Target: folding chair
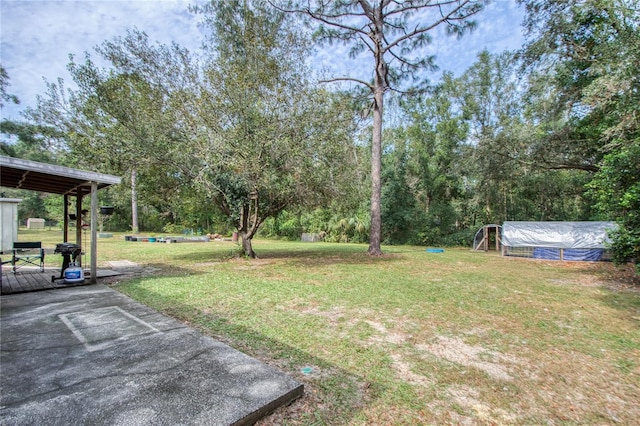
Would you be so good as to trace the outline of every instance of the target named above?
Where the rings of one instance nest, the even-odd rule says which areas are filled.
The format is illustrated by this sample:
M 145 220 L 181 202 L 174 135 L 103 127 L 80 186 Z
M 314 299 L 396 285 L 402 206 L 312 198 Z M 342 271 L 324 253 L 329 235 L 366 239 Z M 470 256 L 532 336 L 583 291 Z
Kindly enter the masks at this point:
M 12 260 L 11 262 L 14 274 L 18 268 L 31 264 L 40 268 L 40 272 L 44 272 L 44 261 L 45 253 L 41 242 L 14 242 L 13 247 Z

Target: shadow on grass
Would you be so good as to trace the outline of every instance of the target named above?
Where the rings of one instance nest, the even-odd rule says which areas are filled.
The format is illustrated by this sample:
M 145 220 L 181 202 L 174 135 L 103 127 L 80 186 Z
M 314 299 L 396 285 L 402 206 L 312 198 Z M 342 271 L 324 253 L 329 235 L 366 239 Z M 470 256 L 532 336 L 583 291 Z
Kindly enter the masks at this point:
M 142 303 L 182 322 L 208 336 L 218 340 L 287 374 L 304 384 L 305 388 L 304 396 L 287 407 L 280 408 L 273 416 L 278 418 L 266 419 L 267 424 L 330 424 L 347 423 L 378 396 L 386 393 L 384 384 L 369 381 L 363 377 L 341 368 L 314 355 L 257 332 L 252 329 L 234 322 L 213 312 L 205 312 L 187 304 L 177 302 L 174 298 L 151 291 L 144 287 L 145 278 L 141 278 L 115 287 L 115 288 Z
M 98 283 L 112 286 L 122 283 L 129 283 L 137 280 L 177 277 L 183 277 L 189 275 L 193 276 L 205 274 L 208 272 L 199 269 L 160 263 L 139 263 L 137 267 L 133 268 L 110 268 L 120 274 L 116 275 L 110 275 L 102 277 L 98 277 Z
M 628 314 L 629 320 L 640 326 L 640 286 L 635 286 L 633 287 L 625 288 L 618 291 L 610 291 L 601 293 L 600 298 L 606 305 L 613 308 L 624 312 Z
M 618 265 L 608 262 L 593 263 L 595 264 L 580 265 L 577 270 L 585 274 L 589 274 L 597 277 L 597 283 L 609 290 L 600 293 L 599 299 L 609 307 L 626 313 L 630 321 L 640 325 L 640 276 L 636 272 L 633 265 L 629 264 L 625 265 Z
M 223 262 L 242 259 L 248 262 L 254 261 L 258 262 L 262 261 L 277 260 L 286 261 L 294 265 L 298 264 L 304 266 L 347 264 L 377 264 L 397 261 L 402 253 L 391 252 L 380 256 L 371 256 L 360 246 L 354 246 L 348 247 L 345 243 L 345 248 L 336 248 L 336 246 L 318 246 L 304 250 L 283 248 L 267 248 L 257 251 L 257 259 L 252 259 L 243 257 L 234 252 L 225 253 L 221 252 L 200 252 L 176 255 L 174 259 L 181 262 L 190 263 Z

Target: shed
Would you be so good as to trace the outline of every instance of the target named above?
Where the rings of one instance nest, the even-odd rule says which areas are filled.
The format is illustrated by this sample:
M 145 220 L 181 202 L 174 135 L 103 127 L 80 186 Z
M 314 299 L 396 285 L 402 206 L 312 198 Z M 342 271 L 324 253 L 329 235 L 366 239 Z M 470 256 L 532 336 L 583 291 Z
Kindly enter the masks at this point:
M 45 219 L 39 218 L 28 218 L 26 223 L 27 225 L 27 229 L 44 229 L 45 227 Z
M 502 230 L 502 255 L 557 260 L 574 260 L 591 261 L 604 260 L 607 246 L 610 241 L 608 233 L 618 227 L 614 222 L 598 222 L 594 221 L 572 222 L 527 222 L 512 221 L 503 223 Z
M 21 199 L 5 198 L 0 198 L 0 253 L 8 252 L 12 249 L 14 241 L 17 241 L 18 229 L 18 204 L 22 201 Z
M 12 157 L 0 156 L 0 186 L 58 194 L 64 196 L 64 207 L 63 242 L 68 242 L 69 215 L 68 208 L 69 197 L 75 197 L 76 235 L 76 244 L 82 247 L 82 198 L 87 195 L 91 195 L 91 282 L 95 284 L 97 268 L 97 231 L 98 219 L 97 190 L 115 184 L 121 184 L 121 177 L 89 171 L 71 168 L 16 158 Z

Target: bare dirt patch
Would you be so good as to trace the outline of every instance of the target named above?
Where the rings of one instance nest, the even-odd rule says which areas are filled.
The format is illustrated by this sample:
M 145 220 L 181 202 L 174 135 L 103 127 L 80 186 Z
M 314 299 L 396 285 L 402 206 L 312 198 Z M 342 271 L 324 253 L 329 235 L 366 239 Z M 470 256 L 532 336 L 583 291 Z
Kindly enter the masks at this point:
M 399 345 L 404 343 L 407 339 L 408 335 L 404 333 L 395 331 L 390 331 L 381 323 L 374 321 L 368 320 L 364 321 L 377 331 L 380 335 L 375 335 L 370 338 L 371 341 L 377 343 L 389 343 Z
M 320 317 L 327 319 L 332 324 L 336 323 L 340 320 L 345 316 L 345 308 L 337 306 L 328 311 L 323 311 L 316 307 L 305 308 L 304 310 L 300 311 L 301 313 Z
M 413 372 L 411 366 L 403 360 L 400 354 L 392 354 L 391 357 L 392 361 L 392 365 L 396 372 L 398 377 L 402 380 L 412 384 L 424 387 L 430 387 L 434 382 L 423 375 Z
M 418 349 L 431 353 L 437 357 L 469 367 L 480 369 L 495 379 L 508 381 L 513 379 L 509 371 L 509 367 L 503 364 L 523 364 L 523 362 L 513 356 L 503 354 L 496 351 L 491 351 L 479 346 L 472 346 L 465 343 L 459 337 L 452 337 L 438 336 L 435 343 L 427 345 L 416 345 Z
M 498 424 L 516 424 L 517 420 L 516 416 L 496 407 L 492 407 L 489 403 L 482 401 L 480 394 L 475 388 L 467 385 L 454 385 L 447 388 L 447 392 L 451 403 L 456 404 L 473 414 L 473 418 L 467 417 L 461 418 L 465 424 L 477 424 L 479 419 L 482 423 L 495 424 L 499 418 Z

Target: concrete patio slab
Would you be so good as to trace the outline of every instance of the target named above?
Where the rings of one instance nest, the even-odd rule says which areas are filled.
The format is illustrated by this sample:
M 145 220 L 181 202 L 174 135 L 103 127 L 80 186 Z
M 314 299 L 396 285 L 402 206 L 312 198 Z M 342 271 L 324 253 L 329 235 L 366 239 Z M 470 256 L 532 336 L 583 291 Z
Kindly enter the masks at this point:
M 98 269 L 96 273 L 97 279 L 104 278 L 118 276 L 125 274 L 122 272 L 111 269 Z
M 134 262 L 127 260 L 116 260 L 114 261 L 109 261 L 108 263 L 112 268 L 121 269 L 141 269 L 140 265 Z
M 1 371 L 0 424 L 13 425 L 45 424 L 50 425 L 95 424 L 126 425 L 236 425 L 251 424 L 281 405 L 287 404 L 302 395 L 303 387 L 299 382 L 276 370 L 143 305 L 103 285 L 87 286 L 9 295 L 0 297 L 0 365 Z

